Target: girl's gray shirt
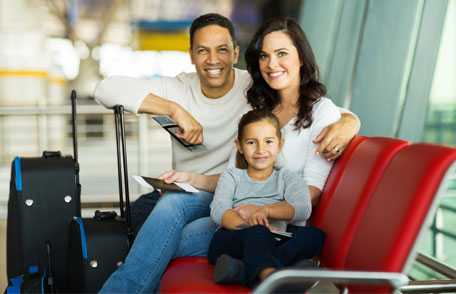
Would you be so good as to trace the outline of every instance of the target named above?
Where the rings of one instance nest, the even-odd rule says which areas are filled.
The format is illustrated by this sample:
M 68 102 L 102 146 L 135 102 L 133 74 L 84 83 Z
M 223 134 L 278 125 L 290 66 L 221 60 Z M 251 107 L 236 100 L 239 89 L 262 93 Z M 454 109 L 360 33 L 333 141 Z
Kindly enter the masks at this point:
M 296 173 L 283 168 L 278 170 L 274 169 L 272 174 L 265 181 L 257 181 L 250 178 L 246 170 L 233 167 L 228 167 L 220 178 L 211 205 L 211 217 L 217 224 L 221 225 L 221 220 L 224 213 L 228 210 L 245 204 L 264 205 L 276 203 L 284 200 L 294 207 L 295 212 L 293 219 L 289 222 L 299 222 L 300 225 L 304 225 L 306 220 L 310 217 L 312 207 L 307 185 L 303 184 L 303 179 Z M 287 222 L 279 220 L 270 220 L 271 225 L 280 231 L 285 231 Z

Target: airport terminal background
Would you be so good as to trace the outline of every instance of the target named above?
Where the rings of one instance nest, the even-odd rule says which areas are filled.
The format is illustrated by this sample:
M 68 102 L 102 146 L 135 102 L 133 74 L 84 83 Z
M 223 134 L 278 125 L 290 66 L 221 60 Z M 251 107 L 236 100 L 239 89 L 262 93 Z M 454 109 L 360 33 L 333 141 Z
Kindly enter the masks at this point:
M 347 107 L 359 115 L 362 122 L 361 135 L 399 137 L 415 142 L 423 141 L 456 146 L 456 0 L 381 0 L 268 0 L 187 0 L 0 0 L 0 222 L 1 226 L 0 267 L 0 289 L 6 284 L 5 263 L 5 229 L 11 161 L 16 156 L 39 156 L 43 150 L 60 150 L 65 154 L 72 154 L 69 96 L 70 89 L 77 89 L 80 97 L 78 121 L 79 155 L 81 170 L 83 213 L 87 216 L 99 207 L 112 207 L 117 198 L 113 117 L 111 112 L 97 105 L 91 96 L 95 84 L 104 77 L 119 74 L 137 77 L 172 76 L 183 71 L 193 71 L 188 54 L 188 26 L 195 16 L 208 12 L 217 12 L 232 18 L 242 51 L 261 21 L 275 15 L 286 15 L 298 19 L 309 38 L 321 69 L 321 77 L 328 88 L 328 95 L 339 105 Z M 156 176 L 171 166 L 170 138 L 145 115 L 128 115 L 126 119 L 130 174 Z M 442 199 L 433 223 L 420 243 L 419 251 L 456 268 L 456 174 L 449 184 L 449 189 Z M 411 274 L 418 278 L 440 277 L 437 273 L 416 265 Z M 132 183 L 133 198 L 147 191 Z M 243 67 L 242 57 L 238 67 Z

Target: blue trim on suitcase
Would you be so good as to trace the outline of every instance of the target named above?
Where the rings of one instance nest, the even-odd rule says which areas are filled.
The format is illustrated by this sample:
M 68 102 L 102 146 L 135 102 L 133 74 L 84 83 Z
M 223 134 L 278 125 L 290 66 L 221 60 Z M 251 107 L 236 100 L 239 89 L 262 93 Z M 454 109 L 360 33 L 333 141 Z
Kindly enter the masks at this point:
M 10 279 L 11 286 L 7 287 L 6 292 L 8 294 L 20 294 L 21 290 L 21 286 L 23 282 L 23 276 L 21 275 L 22 276 L 17 276 L 13 278 Z
M 16 157 L 14 160 L 15 170 L 15 177 L 16 191 L 20 192 L 21 190 L 22 192 L 22 184 L 21 165 L 21 159 L 20 157 Z
M 87 248 L 86 233 L 85 235 L 84 225 L 82 219 L 79 217 L 74 217 L 75 221 L 79 224 L 80 229 L 82 254 L 83 259 L 86 261 L 88 260 Z
M 40 284 L 41 288 L 40 286 L 41 290 L 41 294 L 44 294 L 45 293 L 44 289 L 44 285 L 46 276 L 46 273 L 43 273 L 42 277 L 41 275 L 41 286 Z
M 36 265 L 30 265 L 28 268 L 28 273 L 32 274 L 40 272 L 39 271 L 39 267 Z

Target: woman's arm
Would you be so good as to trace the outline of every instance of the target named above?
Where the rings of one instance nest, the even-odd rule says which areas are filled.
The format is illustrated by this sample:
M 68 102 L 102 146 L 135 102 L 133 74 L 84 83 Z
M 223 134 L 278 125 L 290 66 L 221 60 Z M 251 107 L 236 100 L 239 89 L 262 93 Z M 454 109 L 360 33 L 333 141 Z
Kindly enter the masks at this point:
M 309 185 L 308 188 L 311 202 L 313 207 L 315 207 L 319 202 L 321 194 L 322 191 L 316 187 L 314 186 Z
M 359 133 L 360 127 L 360 121 L 357 116 L 350 112 L 342 112 L 341 117 L 338 121 L 333 123 L 322 129 L 318 136 L 315 138 L 314 143 L 318 145 L 316 152 L 320 154 L 329 160 L 334 160 L 342 154 L 346 147 L 354 136 Z

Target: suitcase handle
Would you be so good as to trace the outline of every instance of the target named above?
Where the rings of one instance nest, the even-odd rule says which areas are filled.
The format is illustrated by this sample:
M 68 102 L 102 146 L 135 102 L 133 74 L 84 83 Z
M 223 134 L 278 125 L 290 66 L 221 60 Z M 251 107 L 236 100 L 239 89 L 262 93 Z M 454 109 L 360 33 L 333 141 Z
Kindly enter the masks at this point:
M 42 156 L 44 158 L 57 158 L 61 157 L 61 152 L 59 151 L 43 151 Z
M 114 105 L 114 114 L 116 134 L 117 159 L 118 169 L 119 191 L 119 200 L 121 217 L 125 217 L 127 225 L 127 231 L 129 242 L 129 246 L 131 246 L 133 239 L 133 233 L 131 223 L 131 217 L 130 204 L 129 193 L 128 170 L 127 157 L 125 137 L 124 116 L 124 109 L 122 105 Z M 125 208 L 124 203 L 123 194 L 125 191 Z

